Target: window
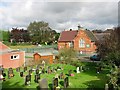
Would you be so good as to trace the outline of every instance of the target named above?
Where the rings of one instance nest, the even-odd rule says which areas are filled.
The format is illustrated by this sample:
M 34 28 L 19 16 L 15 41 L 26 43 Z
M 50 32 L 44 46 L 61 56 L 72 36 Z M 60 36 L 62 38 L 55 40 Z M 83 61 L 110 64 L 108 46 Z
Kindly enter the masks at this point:
M 11 58 L 11 60 L 14 60 L 19 59 L 19 55 L 12 55 Z
M 87 44 L 86 47 L 89 48 L 90 48 L 90 44 Z
M 79 47 L 85 47 L 85 41 L 82 39 L 80 39 L 79 43 Z

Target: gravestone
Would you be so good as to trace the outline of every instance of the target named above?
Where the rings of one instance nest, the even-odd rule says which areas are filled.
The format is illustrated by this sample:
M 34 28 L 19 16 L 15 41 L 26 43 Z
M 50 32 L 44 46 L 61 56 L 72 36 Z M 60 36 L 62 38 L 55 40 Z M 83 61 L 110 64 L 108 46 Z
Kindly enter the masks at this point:
M 69 85 L 69 80 L 67 76 L 64 80 L 64 88 L 67 88 Z
M 36 69 L 36 74 L 39 74 L 39 69 Z
M 43 68 L 42 71 L 43 75 L 45 72 L 45 68 Z
M 79 67 L 78 66 L 76 72 L 79 73 L 80 73 Z
M 69 70 L 68 73 L 69 76 L 71 76 L 72 72 L 72 70 Z
M 59 78 L 59 75 L 57 74 L 56 73 L 55 78 Z
M 23 72 L 20 72 L 20 77 L 23 77 Z
M 80 67 L 80 71 L 82 72 L 83 71 L 83 67 L 81 65 Z
M 0 68 L 0 74 L 4 75 L 3 74 L 3 70 L 4 69 Z
M 25 85 L 30 85 L 31 81 L 31 75 L 27 75 L 25 78 Z
M 47 73 L 50 74 L 51 72 L 50 65 L 47 70 Z
M 35 77 L 34 81 L 37 83 L 38 83 L 38 81 L 40 78 L 40 74 L 36 74 Z
M 27 67 L 24 67 L 24 72 L 28 71 L 27 70 Z
M 36 68 L 36 69 L 40 69 L 40 64 L 38 64 Z
M 10 68 L 8 70 L 8 78 L 11 79 L 9 78 L 14 77 L 13 70 L 14 69 Z
M 16 72 L 20 72 L 20 67 L 17 67 L 16 70 Z
M 64 75 L 62 71 L 60 74 L 60 79 L 64 79 Z
M 55 73 L 56 72 L 54 67 L 53 69 L 52 67 L 52 72 Z
M 56 90 L 56 87 L 58 87 L 58 78 L 53 78 L 53 90 Z
M 43 78 L 45 79 L 41 79 L 39 82 L 39 84 L 40 90 L 48 90 L 48 83 L 47 79 Z
M 32 73 L 32 69 L 29 70 L 29 75 L 33 74 Z
M 42 63 L 45 67 L 45 61 L 43 59 Z

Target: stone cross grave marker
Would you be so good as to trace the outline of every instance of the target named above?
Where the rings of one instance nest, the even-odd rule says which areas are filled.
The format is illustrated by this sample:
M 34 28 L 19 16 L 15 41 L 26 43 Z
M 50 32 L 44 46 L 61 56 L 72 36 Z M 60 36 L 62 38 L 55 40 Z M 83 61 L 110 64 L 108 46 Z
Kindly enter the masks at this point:
M 64 88 L 67 88 L 69 85 L 69 80 L 67 76 L 64 80 Z
M 48 90 L 48 83 L 47 79 L 43 78 L 45 79 L 41 79 L 39 82 L 39 84 L 40 90 Z
M 34 80 L 37 84 L 40 78 L 40 74 L 35 74 L 35 79 Z
M 26 75 L 25 80 L 25 85 L 30 85 L 31 81 L 31 75 Z
M 58 78 L 53 78 L 53 90 L 56 90 L 56 87 L 58 87 Z
M 10 67 L 8 70 L 8 77 L 9 79 L 14 76 L 13 71 L 12 67 L 11 69 Z
M 20 67 L 17 67 L 16 70 L 16 72 L 20 72 Z

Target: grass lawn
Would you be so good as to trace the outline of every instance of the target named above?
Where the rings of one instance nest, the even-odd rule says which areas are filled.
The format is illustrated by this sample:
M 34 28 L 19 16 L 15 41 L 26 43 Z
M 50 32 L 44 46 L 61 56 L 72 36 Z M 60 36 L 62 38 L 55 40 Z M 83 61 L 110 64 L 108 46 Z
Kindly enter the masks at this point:
M 33 48 L 37 46 L 34 45 L 18 45 L 14 46 L 8 46 L 13 49 L 14 49 L 27 48 Z
M 69 79 L 69 84 L 70 84 L 69 88 L 83 88 L 81 89 L 85 88 L 83 89 L 90 88 L 94 88 L 91 90 L 98 88 L 99 88 L 103 89 L 106 82 L 108 78 L 106 75 L 108 74 L 108 70 L 107 69 L 103 69 L 101 73 L 97 74 L 96 72 L 95 65 L 94 63 L 90 64 L 91 63 L 85 63 L 85 66 L 83 67 L 90 68 L 78 74 L 75 72 L 76 68 L 77 67 L 67 64 L 69 65 L 63 64 L 53 64 L 49 66 L 54 67 L 61 66 L 65 69 L 63 70 L 58 71 L 55 73 L 50 74 L 44 73 L 46 74 L 41 74 L 41 79 L 44 78 L 46 78 L 48 81 L 48 88 L 51 89 L 52 85 L 52 81 L 53 77 L 57 74 L 61 74 L 59 73 L 62 72 L 67 75 L 69 70 L 72 70 L 72 72 L 74 75 L 73 77 L 69 76 L 68 75 Z M 34 76 L 35 72 L 32 73 L 31 85 L 29 86 L 25 86 L 24 83 L 24 77 L 20 77 L 18 71 L 17 73 L 15 69 L 14 72 L 15 76 L 13 78 L 9 79 L 8 78 L 6 75 L 6 81 L 3 82 L 2 85 L 3 88 L 18 88 L 27 89 L 27 90 L 31 88 L 36 88 L 36 90 L 37 90 L 37 88 L 39 84 L 34 82 Z M 65 80 L 61 79 L 61 81 L 59 78 L 59 85 L 62 89 L 63 87 L 63 81 Z M 27 75 L 28 72 L 23 73 Z M 7 73 L 7 70 L 4 71 Z M 23 70 L 22 68 L 21 70 Z M 47 66 L 46 67 L 47 69 Z

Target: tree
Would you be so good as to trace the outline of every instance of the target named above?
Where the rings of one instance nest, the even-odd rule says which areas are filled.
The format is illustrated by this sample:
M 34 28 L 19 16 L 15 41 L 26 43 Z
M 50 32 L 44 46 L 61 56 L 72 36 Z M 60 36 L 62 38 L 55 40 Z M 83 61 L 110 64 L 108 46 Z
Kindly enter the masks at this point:
M 117 65 L 118 67 L 120 64 L 120 27 L 115 27 L 117 28 L 113 28 L 115 29 L 110 31 L 112 32 L 108 35 L 104 36 L 104 40 L 100 42 L 96 42 L 98 43 L 96 44 L 98 48 L 97 50 L 100 55 L 101 55 L 102 59 L 108 61 L 106 62 L 112 64 L 112 63 Z
M 77 52 L 72 48 L 62 48 L 64 49 L 60 49 L 58 57 L 59 57 L 60 61 L 65 61 L 67 63 L 71 63 L 72 60 L 73 62 L 73 58 L 74 60 L 77 54 Z
M 46 42 L 49 43 L 53 43 L 51 42 L 55 41 L 55 37 L 54 36 L 56 33 L 56 31 L 51 29 L 49 26 L 49 24 L 43 21 L 38 22 L 34 21 L 35 22 L 31 22 L 28 26 L 27 30 L 28 30 L 30 34 L 31 40 L 33 43 L 41 43 L 42 44 Z
M 8 31 L 2 30 L 4 31 L 0 30 L 1 35 L 1 39 L 4 41 L 9 41 L 10 37 L 10 32 Z

